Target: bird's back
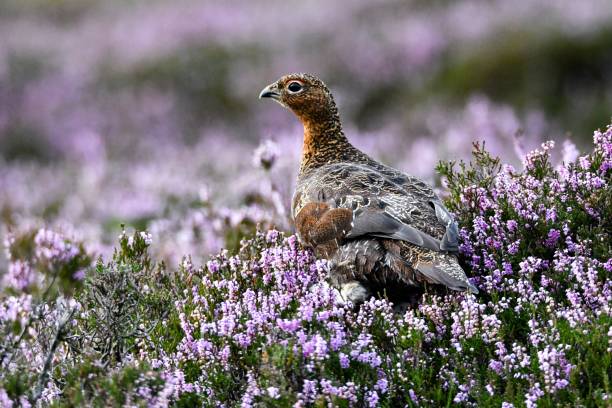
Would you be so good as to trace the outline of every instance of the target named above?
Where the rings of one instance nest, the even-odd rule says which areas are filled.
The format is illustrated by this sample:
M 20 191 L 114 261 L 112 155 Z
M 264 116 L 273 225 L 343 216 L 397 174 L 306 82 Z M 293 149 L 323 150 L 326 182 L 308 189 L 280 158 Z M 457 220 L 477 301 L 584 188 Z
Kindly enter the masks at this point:
M 297 183 L 292 202 L 292 212 L 294 219 L 304 206 L 311 202 L 328 202 L 334 207 L 346 207 L 357 209 L 365 205 L 376 206 L 382 211 L 407 224 L 424 231 L 435 238 L 441 239 L 445 232 L 445 226 L 437 219 L 435 209 L 429 202 L 441 202 L 430 186 L 420 180 L 402 173 L 397 170 L 379 163 L 367 158 L 368 162 L 339 162 L 327 164 L 300 176 Z

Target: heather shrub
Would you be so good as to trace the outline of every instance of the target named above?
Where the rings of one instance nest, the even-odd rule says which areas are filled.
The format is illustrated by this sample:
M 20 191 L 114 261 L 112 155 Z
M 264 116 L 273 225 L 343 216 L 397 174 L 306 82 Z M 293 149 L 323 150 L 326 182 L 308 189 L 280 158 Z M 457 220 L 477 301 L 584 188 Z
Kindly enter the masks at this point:
M 119 238 L 120 247 L 115 253 L 112 261 L 106 264 L 100 259 L 85 279 L 85 287 L 76 298 L 84 309 L 79 318 L 79 332 L 74 337 L 75 344 L 81 349 L 82 354 L 86 348 L 88 353 L 96 353 L 98 358 L 106 366 L 111 363 L 121 363 L 140 343 L 149 339 L 149 335 L 169 313 L 172 295 L 169 290 L 169 279 L 161 265 L 154 265 L 148 256 L 147 249 L 151 242 L 151 236 L 143 232 L 128 237 L 124 231 Z
M 0 328 L 3 334 L 0 352 L 2 371 L 0 375 L 0 405 L 9 406 L 13 403 L 24 406 L 32 404 L 53 405 L 124 405 L 133 400 L 143 400 L 139 390 L 146 385 L 150 400 L 163 390 L 163 382 L 158 374 L 149 368 L 146 361 L 136 360 L 134 356 L 141 347 L 149 347 L 153 332 L 159 328 L 161 320 L 169 314 L 171 291 L 170 278 L 164 274 L 163 266 L 154 264 L 147 253 L 151 238 L 147 233 L 122 234 L 112 260 L 105 264 L 100 258 L 94 265 L 83 245 L 55 232 L 43 229 L 11 234 L 5 242 L 10 273 L 4 275 L 0 308 Z
M 524 170 L 518 171 L 492 157 L 479 145 L 475 145 L 472 164 L 461 163 L 457 172 L 454 163 L 441 164 L 438 169 L 445 178 L 450 192 L 447 204 L 456 215 L 461 226 L 462 243 L 460 251 L 483 293 L 479 301 L 498 318 L 502 335 L 496 343 L 487 368 L 500 375 L 495 382 L 497 389 L 515 393 L 525 392 L 525 404 L 529 405 L 536 401 L 550 405 L 608 405 L 611 356 L 610 342 L 612 286 L 609 279 L 612 266 L 610 233 L 612 216 L 610 181 L 612 164 L 612 131 L 610 127 L 604 132 L 594 132 L 594 151 L 573 162 L 552 167 L 550 151 L 554 146 L 550 141 L 524 158 Z
M 0 402 L 7 406 L 12 399 L 25 407 L 40 400 L 50 402 L 61 391 L 51 373 L 56 355 L 69 352 L 65 341 L 74 323 L 74 317 L 80 307 L 71 296 L 81 287 L 81 282 L 92 260 L 82 244 L 63 235 L 46 229 L 17 231 L 7 236 L 4 243 L 6 257 L 9 263 L 7 271 L 2 277 L 0 300 Z
M 609 405 L 612 350 L 610 227 L 610 174 L 612 167 L 612 127 L 595 133 L 593 151 L 571 162 L 554 165 L 551 142 L 525 156 L 522 169 L 516 169 L 491 156 L 482 145 L 476 143 L 470 163 L 441 163 L 438 169 L 448 189 L 447 204 L 456 215 L 461 228 L 460 258 L 481 293 L 477 296 L 454 292 L 424 294 L 417 306 L 401 312 L 385 299 L 372 299 L 358 307 L 343 302 L 325 280 L 329 265 L 298 245 L 296 238 L 274 230 L 258 231 L 252 238 L 241 241 L 237 252 L 223 250 L 199 268 L 186 256 L 175 271 L 150 259 L 151 236 L 147 233 L 122 234 L 112 259 L 95 263 L 83 274 L 74 256 L 59 256 L 78 247 L 66 241 L 35 239 L 38 233 L 8 240 L 11 265 L 21 260 L 46 277 L 50 270 L 69 278 L 69 290 L 58 287 L 56 301 L 29 290 L 31 279 L 2 287 L 2 330 L 22 327 L 35 316 L 22 340 L 17 329 L 3 349 L 4 369 L 0 375 L 0 399 L 5 405 L 38 403 L 44 405 L 187 406 L 477 406 L 508 407 L 605 406 Z M 40 262 L 43 248 L 63 248 L 53 263 Z M 22 270 L 12 266 L 11 282 L 17 282 Z M 34 305 L 42 305 L 50 312 L 39 317 Z
M 62 380 L 65 384 L 59 404 L 111 405 L 115 406 L 157 404 L 166 405 L 165 384 L 161 373 L 151 366 L 151 362 L 163 348 L 163 342 L 172 338 L 167 332 L 166 327 L 173 312 L 173 300 L 179 296 L 182 283 L 175 281 L 176 275 L 168 274 L 163 263 L 154 263 L 149 256 L 149 248 L 152 242 L 152 236 L 145 232 L 136 232 L 130 235 L 123 231 L 119 237 L 119 244 L 110 262 L 105 263 L 100 258 L 85 277 L 83 288 L 76 296 L 80 311 L 70 337 L 66 340 L 76 358 L 64 367 Z

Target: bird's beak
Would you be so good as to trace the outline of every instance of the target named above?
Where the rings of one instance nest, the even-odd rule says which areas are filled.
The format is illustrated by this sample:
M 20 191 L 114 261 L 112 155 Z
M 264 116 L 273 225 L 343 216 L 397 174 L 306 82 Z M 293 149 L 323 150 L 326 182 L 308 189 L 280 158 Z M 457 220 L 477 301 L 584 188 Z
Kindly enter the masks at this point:
M 261 91 L 259 95 L 259 99 L 264 98 L 271 98 L 278 101 L 280 97 L 280 93 L 278 87 L 276 83 L 274 83 L 267 86 Z

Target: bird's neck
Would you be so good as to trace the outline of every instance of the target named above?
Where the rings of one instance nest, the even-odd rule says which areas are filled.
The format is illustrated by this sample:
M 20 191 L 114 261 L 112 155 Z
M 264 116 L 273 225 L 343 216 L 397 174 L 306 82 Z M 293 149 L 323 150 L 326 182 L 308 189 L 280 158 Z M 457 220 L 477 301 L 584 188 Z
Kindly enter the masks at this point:
M 319 117 L 317 120 L 311 120 L 307 118 L 300 118 L 304 127 L 304 136 L 300 169 L 300 175 L 326 164 L 347 160 L 347 154 L 353 150 L 356 150 L 349 142 L 344 134 L 339 117 L 333 116 L 322 121 Z

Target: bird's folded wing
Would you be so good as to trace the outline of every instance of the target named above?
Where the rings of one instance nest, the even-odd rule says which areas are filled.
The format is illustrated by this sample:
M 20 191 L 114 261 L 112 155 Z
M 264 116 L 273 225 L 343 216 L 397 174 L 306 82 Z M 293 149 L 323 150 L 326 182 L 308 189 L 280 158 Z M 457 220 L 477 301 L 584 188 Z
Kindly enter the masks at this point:
M 424 232 L 395 218 L 384 210 L 375 205 L 361 207 L 354 211 L 353 225 L 351 231 L 347 234 L 347 238 L 353 238 L 366 235 L 399 240 L 406 241 L 416 245 L 436 251 L 441 251 L 441 241 Z
M 434 263 L 429 263 L 423 262 L 416 265 L 416 269 L 426 277 L 426 279 L 434 283 L 444 285 L 451 289 L 459 291 L 469 291 L 475 294 L 479 293 L 478 289 L 472 284 L 469 281 L 461 269 L 462 276 L 454 276 L 448 272 L 447 268 L 444 268 Z M 460 269 L 460 268 L 457 264 L 456 268 Z

